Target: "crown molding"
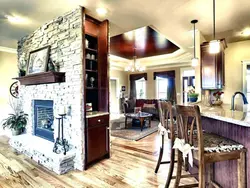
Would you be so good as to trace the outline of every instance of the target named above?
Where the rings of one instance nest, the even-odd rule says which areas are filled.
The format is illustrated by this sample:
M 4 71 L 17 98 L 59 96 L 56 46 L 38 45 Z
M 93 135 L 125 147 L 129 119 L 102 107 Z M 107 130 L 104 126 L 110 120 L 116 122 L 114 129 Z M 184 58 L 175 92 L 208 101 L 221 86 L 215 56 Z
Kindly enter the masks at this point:
M 142 65 L 146 67 L 146 70 L 150 70 L 164 68 L 183 67 L 187 66 L 191 66 L 191 62 L 192 54 L 188 52 L 184 52 L 181 50 L 180 50 L 174 54 L 170 54 L 158 56 L 148 57 L 150 58 L 144 58 L 138 59 Z M 128 63 L 132 61 L 130 60 L 116 56 L 112 55 L 110 57 L 110 67 L 114 69 L 123 71 L 128 64 Z
M 170 68 L 185 67 L 191 67 L 191 62 L 177 62 L 179 63 L 174 63 L 162 65 L 150 66 L 146 68 L 146 72 L 148 70 L 163 69 L 166 68 Z
M 5 52 L 17 54 L 17 49 L 11 48 L 0 46 L 0 51 Z

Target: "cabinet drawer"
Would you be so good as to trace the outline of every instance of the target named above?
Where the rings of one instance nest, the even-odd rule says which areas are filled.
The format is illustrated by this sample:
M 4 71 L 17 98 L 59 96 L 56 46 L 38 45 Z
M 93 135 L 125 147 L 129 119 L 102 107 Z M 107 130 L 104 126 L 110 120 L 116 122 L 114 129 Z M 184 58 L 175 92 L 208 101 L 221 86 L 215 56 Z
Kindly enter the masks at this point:
M 102 115 L 104 116 L 99 116 L 91 118 L 88 118 L 87 121 L 87 126 L 90 127 L 101 125 L 109 125 L 109 115 Z

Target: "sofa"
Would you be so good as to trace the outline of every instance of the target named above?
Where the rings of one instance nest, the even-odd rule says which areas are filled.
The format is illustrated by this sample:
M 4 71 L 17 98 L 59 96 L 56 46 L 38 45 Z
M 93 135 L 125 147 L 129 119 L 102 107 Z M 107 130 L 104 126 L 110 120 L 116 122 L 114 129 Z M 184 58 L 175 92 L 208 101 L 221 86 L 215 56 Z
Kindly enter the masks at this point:
M 134 113 L 134 112 L 135 107 L 140 107 L 142 112 L 146 112 L 152 114 L 153 114 L 153 118 L 155 118 L 159 119 L 158 101 L 157 99 L 128 99 L 130 100 L 126 100 L 123 104 L 123 109 L 124 113 Z

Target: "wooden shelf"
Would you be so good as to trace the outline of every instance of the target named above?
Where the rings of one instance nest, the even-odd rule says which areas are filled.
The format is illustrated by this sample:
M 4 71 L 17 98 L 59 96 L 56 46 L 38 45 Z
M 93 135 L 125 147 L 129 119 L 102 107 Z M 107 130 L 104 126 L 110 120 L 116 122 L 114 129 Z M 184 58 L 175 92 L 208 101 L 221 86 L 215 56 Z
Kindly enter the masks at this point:
M 86 89 L 91 90 L 98 90 L 98 88 L 96 87 L 86 87 Z
M 88 48 L 84 48 L 89 51 L 96 52 L 97 54 L 97 49 Z
M 98 71 L 97 70 L 85 69 L 87 73 L 88 72 L 93 72 L 97 73 Z
M 86 60 L 93 61 L 97 62 L 97 59 L 94 59 L 86 58 Z
M 65 82 L 65 72 L 54 72 L 48 71 L 50 72 L 46 72 L 40 73 L 30 74 L 26 76 L 16 78 L 12 78 L 20 81 L 21 85 L 34 85 L 43 84 L 56 83 Z

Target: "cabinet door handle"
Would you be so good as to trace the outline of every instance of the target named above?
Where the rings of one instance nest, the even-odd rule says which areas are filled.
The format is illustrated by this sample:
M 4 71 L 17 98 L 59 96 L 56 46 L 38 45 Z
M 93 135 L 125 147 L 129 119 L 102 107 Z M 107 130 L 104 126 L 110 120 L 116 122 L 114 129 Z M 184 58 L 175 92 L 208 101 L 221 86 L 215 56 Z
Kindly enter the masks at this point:
M 101 122 L 100 118 L 98 121 L 99 122 Z

